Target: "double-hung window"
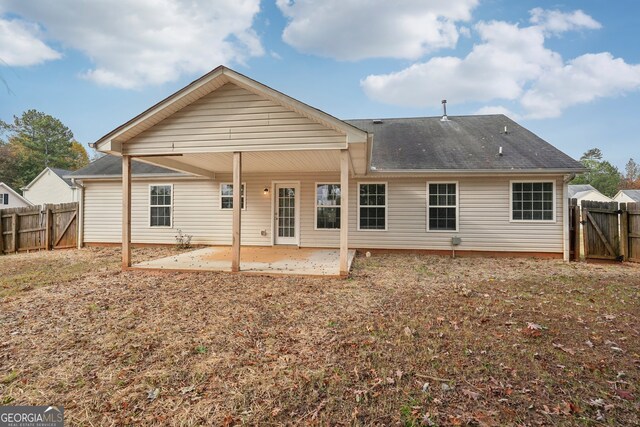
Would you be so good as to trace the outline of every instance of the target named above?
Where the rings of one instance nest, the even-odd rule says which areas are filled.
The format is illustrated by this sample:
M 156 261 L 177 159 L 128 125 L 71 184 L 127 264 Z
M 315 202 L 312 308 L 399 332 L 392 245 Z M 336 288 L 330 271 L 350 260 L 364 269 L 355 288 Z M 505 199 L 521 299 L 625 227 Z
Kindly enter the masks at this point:
M 169 184 L 170 185 L 152 185 L 149 187 L 150 195 L 150 227 L 172 227 L 172 192 L 173 186 Z
M 340 184 L 330 183 L 318 183 L 316 186 L 316 229 L 340 229 L 341 202 L 341 195 Z
M 9 203 L 9 194 L 7 193 L 0 193 L 0 205 L 8 205 Z
M 233 184 L 229 183 L 220 183 L 220 207 L 224 210 L 233 209 Z M 245 185 L 243 182 L 241 185 L 241 209 L 245 210 Z
M 458 231 L 458 202 L 457 189 L 458 185 L 455 183 L 427 183 L 427 216 L 428 214 L 427 227 L 428 231 Z
M 359 183 L 358 188 L 358 230 L 379 230 L 383 231 L 387 229 L 387 183 Z
M 554 208 L 554 182 L 515 182 L 511 181 L 511 221 L 555 221 Z

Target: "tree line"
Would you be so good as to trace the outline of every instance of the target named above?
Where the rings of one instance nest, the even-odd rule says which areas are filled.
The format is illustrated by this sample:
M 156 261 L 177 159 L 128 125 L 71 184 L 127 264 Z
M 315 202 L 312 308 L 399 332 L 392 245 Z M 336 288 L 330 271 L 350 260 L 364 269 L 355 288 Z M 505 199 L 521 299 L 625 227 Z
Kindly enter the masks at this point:
M 624 173 L 622 173 L 613 165 L 609 162 L 603 159 L 603 152 L 598 148 L 592 148 L 584 153 L 580 159 L 580 161 L 588 171 L 579 175 L 571 181 L 571 184 L 589 184 L 608 197 L 614 197 L 617 192 L 622 189 L 640 189 L 640 168 L 633 158 L 630 158 L 625 167 Z
M 74 139 L 73 132 L 57 118 L 39 111 L 32 109 L 24 112 L 21 116 L 14 116 L 13 121 L 8 123 L 0 120 L 0 182 L 4 182 L 16 190 L 20 189 L 28 184 L 46 167 L 74 170 L 84 167 L 89 163 L 89 157 L 83 145 Z

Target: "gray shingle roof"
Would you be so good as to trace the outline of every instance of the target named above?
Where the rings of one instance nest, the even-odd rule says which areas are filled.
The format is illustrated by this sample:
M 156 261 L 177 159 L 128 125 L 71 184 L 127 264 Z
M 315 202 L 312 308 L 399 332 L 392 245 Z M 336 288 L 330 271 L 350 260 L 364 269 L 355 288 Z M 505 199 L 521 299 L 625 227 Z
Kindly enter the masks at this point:
M 422 117 L 416 118 L 382 119 L 382 123 L 375 124 L 371 119 L 347 120 L 346 122 L 370 133 L 374 133 L 371 163 L 372 170 L 379 171 L 410 170 L 539 170 L 551 169 L 566 171 L 582 171 L 584 166 L 504 115 L 450 116 L 448 121 L 441 121 L 441 117 Z M 502 157 L 497 153 L 502 146 Z M 503 132 L 507 126 L 507 133 Z
M 52 171 L 58 176 L 65 181 L 65 183 L 71 187 L 73 185 L 70 178 L 66 178 L 64 177 L 69 175 L 74 172 L 73 171 L 57 168 L 50 168 L 51 172 Z
M 594 190 L 597 191 L 594 187 L 589 184 L 577 184 L 573 185 L 569 185 L 568 188 L 568 197 L 571 198 L 575 197 L 576 194 L 582 192 Z
M 640 190 L 636 189 L 624 189 L 626 190 L 621 190 L 622 193 L 626 195 L 632 199 L 637 202 L 640 202 Z
M 67 174 L 66 176 L 75 177 L 84 177 L 121 176 L 122 172 L 122 160 L 119 156 L 106 155 L 95 160 L 85 167 L 76 171 Z M 186 175 L 176 171 L 157 166 L 152 165 L 134 160 L 132 160 L 132 175 L 151 175 L 155 174 L 162 175 L 170 174 L 179 175 Z

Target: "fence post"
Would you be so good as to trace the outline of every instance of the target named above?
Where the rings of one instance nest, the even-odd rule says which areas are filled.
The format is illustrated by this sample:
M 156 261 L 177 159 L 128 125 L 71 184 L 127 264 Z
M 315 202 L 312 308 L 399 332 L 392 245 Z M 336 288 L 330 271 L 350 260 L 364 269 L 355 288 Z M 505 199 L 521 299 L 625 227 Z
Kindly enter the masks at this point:
M 623 262 L 626 261 L 629 255 L 628 243 L 629 241 L 629 223 L 627 207 L 627 203 L 620 203 L 620 212 L 621 210 L 620 219 L 620 249 Z
M 0 255 L 4 255 L 4 238 L 3 227 L 2 210 L 0 210 Z
M 49 204 L 44 205 L 45 217 L 45 250 L 50 250 L 52 245 L 51 246 L 52 240 L 52 212 Z
M 13 247 L 11 248 L 14 253 L 18 252 L 18 214 L 14 212 L 12 215 L 12 243 Z
M 574 236 L 573 235 L 574 249 L 574 261 L 580 261 L 581 248 L 580 241 L 580 236 L 581 224 L 580 220 L 581 212 L 580 207 L 577 202 L 576 198 L 570 200 L 572 204 L 571 208 L 573 212 L 573 224 L 572 224 Z

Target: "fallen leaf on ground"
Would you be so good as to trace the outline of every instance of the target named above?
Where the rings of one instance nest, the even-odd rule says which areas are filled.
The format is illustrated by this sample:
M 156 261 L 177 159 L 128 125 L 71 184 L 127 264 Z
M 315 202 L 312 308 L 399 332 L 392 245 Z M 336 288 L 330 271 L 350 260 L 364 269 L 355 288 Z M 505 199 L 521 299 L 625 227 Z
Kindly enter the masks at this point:
M 478 400 L 479 396 L 480 398 L 480 393 L 475 392 L 468 389 L 463 389 L 462 392 L 465 395 L 470 398 L 474 400 Z
M 553 347 L 556 348 L 557 348 L 571 355 L 575 355 L 575 350 L 572 349 L 564 346 L 564 345 L 556 343 L 553 343 Z
M 626 390 L 620 389 L 616 389 L 615 391 L 617 395 L 623 399 L 628 400 L 632 400 L 634 399 L 634 395 L 630 392 Z

